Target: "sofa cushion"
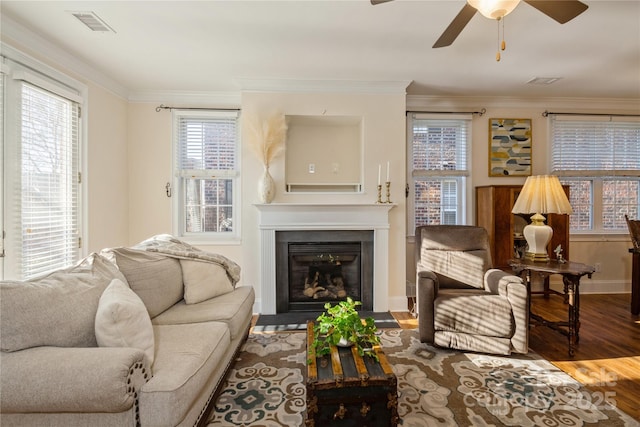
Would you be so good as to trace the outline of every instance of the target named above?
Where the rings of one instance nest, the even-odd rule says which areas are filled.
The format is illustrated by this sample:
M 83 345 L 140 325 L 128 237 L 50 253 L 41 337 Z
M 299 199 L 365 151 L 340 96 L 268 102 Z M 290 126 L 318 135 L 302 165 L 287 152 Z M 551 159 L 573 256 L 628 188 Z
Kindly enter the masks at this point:
M 152 319 L 152 324 L 179 324 L 214 321 L 218 321 L 226 323 L 231 333 L 231 339 L 235 339 L 238 336 L 244 334 L 253 312 L 253 306 L 255 299 L 255 294 L 252 286 L 237 286 L 232 292 L 204 301 L 200 303 L 187 305 L 185 301 L 181 301 L 160 315 Z
M 226 324 L 214 322 L 177 325 L 154 325 L 156 340 L 156 358 L 154 366 L 154 375 L 141 389 L 139 397 L 140 401 L 140 424 L 152 426 L 174 426 L 180 424 L 198 396 L 205 392 L 203 389 L 221 362 L 225 360 L 225 353 L 230 349 L 230 335 Z
M 182 269 L 184 288 L 184 299 L 187 304 L 195 304 L 217 296 L 231 292 L 234 288 L 225 270 L 221 265 L 214 263 L 191 260 L 181 259 L 180 262 Z
M 0 346 L 2 351 L 15 351 L 38 346 L 79 347 L 97 347 L 94 329 L 94 323 L 100 297 L 105 289 L 114 278 L 126 280 L 122 274 L 106 259 L 97 254 L 91 254 L 74 267 L 56 271 L 44 277 L 24 282 L 13 281 L 0 283 L 0 310 L 2 314 L 0 325 L 1 342 Z
M 147 308 L 149 315 L 153 318 L 182 299 L 184 290 L 183 285 L 182 272 L 179 260 L 161 254 L 140 250 L 125 248 L 106 249 L 104 253 L 108 254 L 125 276 L 130 287 L 142 300 Z
M 154 359 L 154 342 L 153 327 L 147 310 L 141 299 L 131 290 L 127 284 L 115 278 L 105 290 L 100 298 L 95 320 L 95 332 L 98 345 L 102 347 L 129 347 L 144 350 L 148 366 L 152 366 Z

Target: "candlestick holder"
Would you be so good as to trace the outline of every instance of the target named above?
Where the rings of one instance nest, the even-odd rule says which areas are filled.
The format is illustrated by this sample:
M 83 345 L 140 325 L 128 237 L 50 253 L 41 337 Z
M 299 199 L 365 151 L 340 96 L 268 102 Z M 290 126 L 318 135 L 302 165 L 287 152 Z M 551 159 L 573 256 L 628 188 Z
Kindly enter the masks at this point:
M 381 199 L 381 191 L 382 187 L 379 183 L 377 186 L 377 199 L 376 203 L 380 204 L 383 203 Z
M 390 200 L 390 181 L 388 181 L 385 183 L 386 187 L 386 202 L 384 203 L 392 203 Z

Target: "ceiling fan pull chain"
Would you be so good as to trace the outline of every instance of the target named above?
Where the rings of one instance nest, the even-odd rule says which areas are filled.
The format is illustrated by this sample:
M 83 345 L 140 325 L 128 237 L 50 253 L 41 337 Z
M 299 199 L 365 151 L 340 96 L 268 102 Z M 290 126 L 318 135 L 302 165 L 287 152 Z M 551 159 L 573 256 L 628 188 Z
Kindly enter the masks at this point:
M 498 45 L 499 47 L 496 54 L 496 61 L 499 62 L 501 58 L 500 47 L 500 19 L 497 19 L 498 35 Z
M 503 50 L 503 52 L 506 48 L 505 35 L 505 26 L 504 22 L 505 18 L 504 16 L 501 21 L 502 21 L 502 35 L 501 50 Z

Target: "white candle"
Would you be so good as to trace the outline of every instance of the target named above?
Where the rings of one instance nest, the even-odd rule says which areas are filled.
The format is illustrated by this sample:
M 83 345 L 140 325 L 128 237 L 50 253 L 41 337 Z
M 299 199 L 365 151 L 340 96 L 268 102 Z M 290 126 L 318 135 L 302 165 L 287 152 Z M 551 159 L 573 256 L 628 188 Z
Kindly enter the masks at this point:
M 386 182 L 390 182 L 390 170 L 389 172 L 390 167 L 390 163 L 391 162 L 387 161 L 387 173 Z
M 379 163 L 378 168 L 378 185 L 381 185 L 381 166 Z

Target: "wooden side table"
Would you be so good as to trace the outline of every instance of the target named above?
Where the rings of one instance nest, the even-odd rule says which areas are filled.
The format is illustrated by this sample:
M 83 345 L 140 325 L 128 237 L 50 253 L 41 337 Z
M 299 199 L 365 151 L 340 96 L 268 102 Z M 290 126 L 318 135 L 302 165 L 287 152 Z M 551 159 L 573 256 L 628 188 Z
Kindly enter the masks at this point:
M 568 305 L 568 321 L 555 322 L 547 320 L 535 314 L 530 311 L 530 318 L 538 323 L 558 331 L 568 337 L 569 351 L 569 355 L 573 356 L 575 352 L 575 346 L 579 340 L 579 331 L 580 327 L 579 312 L 580 303 L 579 290 L 580 278 L 586 274 L 590 279 L 595 270 L 594 267 L 582 263 L 570 262 L 560 263 L 554 260 L 546 262 L 536 262 L 525 259 L 511 259 L 508 263 L 516 274 L 521 276 L 527 285 L 529 305 L 531 304 L 531 276 L 533 271 L 545 278 L 552 274 L 558 274 L 562 275 L 564 287 L 564 294 L 565 301 Z
M 632 278 L 631 301 L 631 312 L 634 316 L 640 314 L 640 248 L 632 248 L 628 250 L 633 255 L 632 264 Z

